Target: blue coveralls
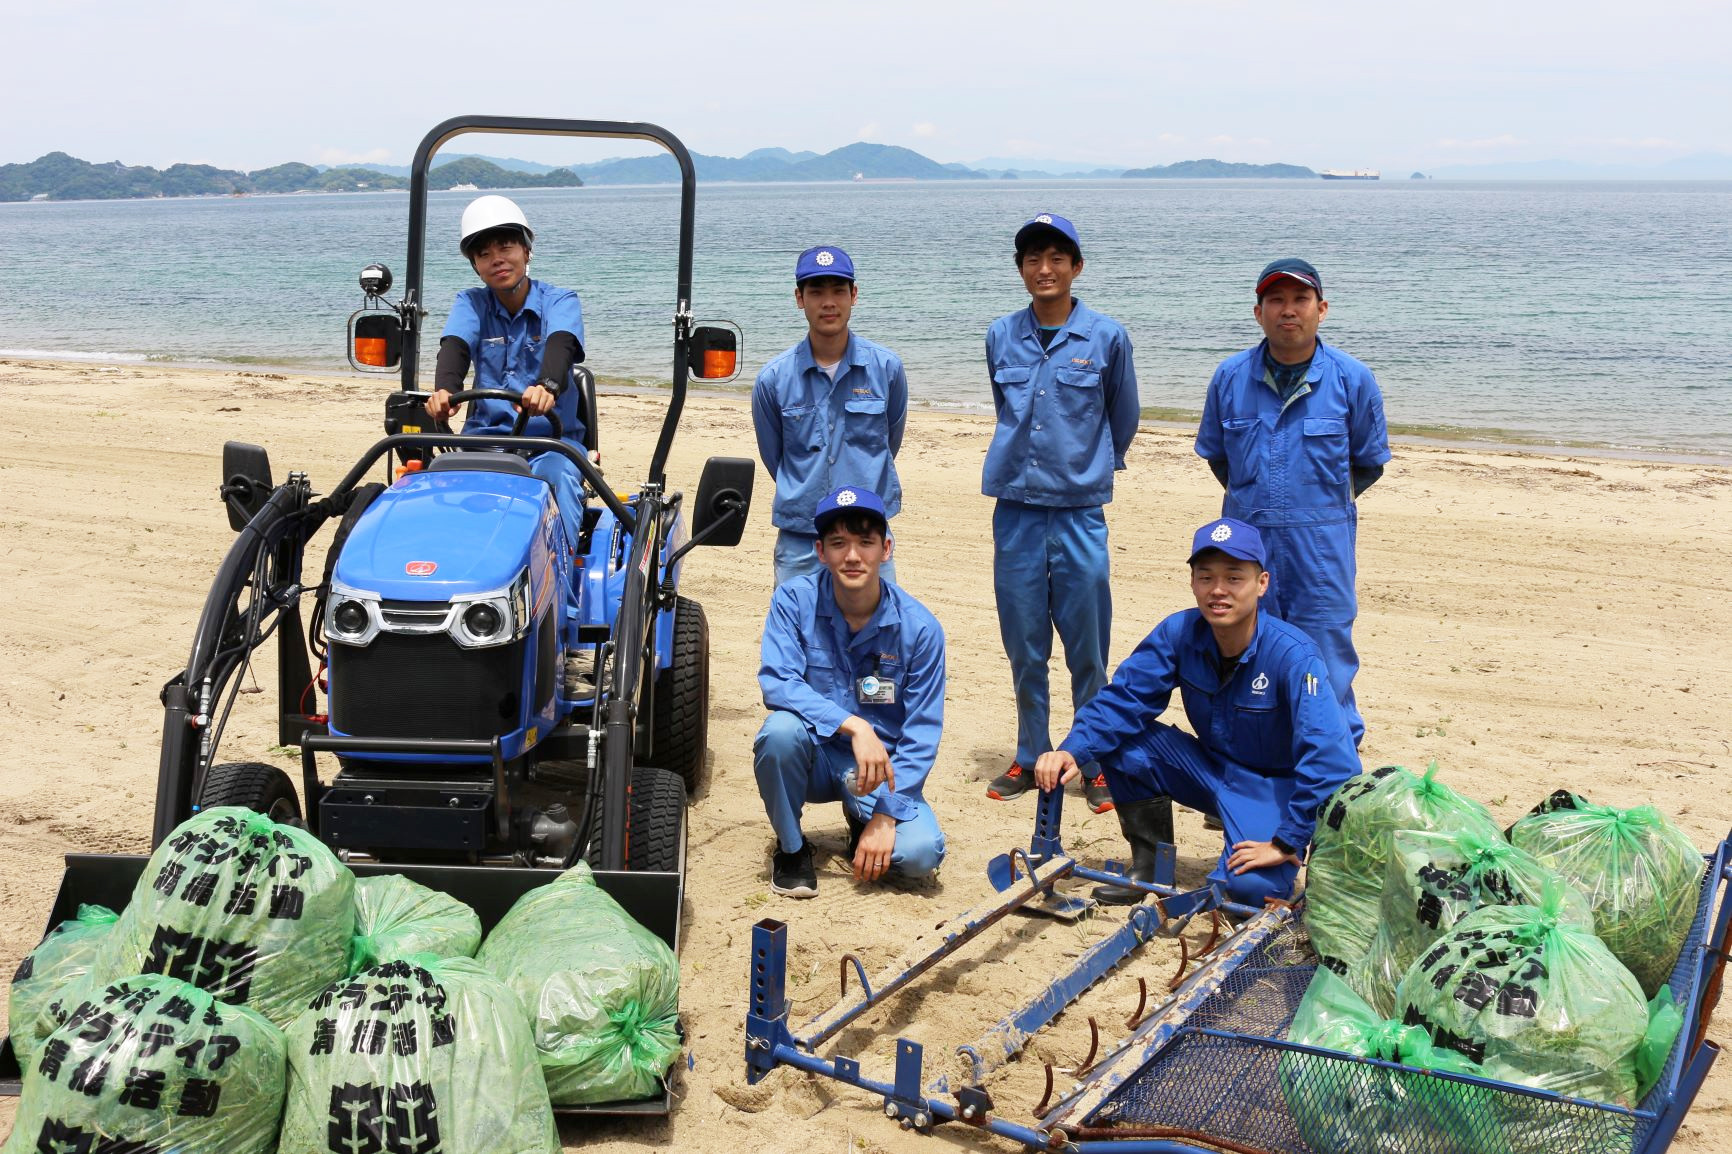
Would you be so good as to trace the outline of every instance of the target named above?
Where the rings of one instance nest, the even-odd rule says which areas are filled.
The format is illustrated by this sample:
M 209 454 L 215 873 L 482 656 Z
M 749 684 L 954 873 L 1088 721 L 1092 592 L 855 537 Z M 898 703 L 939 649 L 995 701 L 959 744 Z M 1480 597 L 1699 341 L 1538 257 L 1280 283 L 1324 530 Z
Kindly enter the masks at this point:
M 884 502 L 888 519 L 900 510 L 901 487 L 893 461 L 903 438 L 908 402 L 907 378 L 899 356 L 884 347 L 851 333 L 834 381 L 815 362 L 808 338 L 769 362 L 758 376 L 751 398 L 759 455 L 777 485 L 771 519 L 779 530 L 775 554 L 776 584 L 821 569 L 814 550 L 813 515 L 821 498 L 843 484 L 872 489 Z M 884 580 L 895 581 L 893 564 L 886 562 L 879 573 Z
M 531 279 L 527 300 L 515 316 L 508 313 L 490 288 L 481 285 L 458 292 L 442 335 L 460 337 L 469 347 L 474 366 L 473 389 L 501 389 L 520 394 L 539 379 L 546 339 L 554 332 L 571 332 L 582 349 L 584 334 L 581 304 L 577 293 Z M 548 451 L 531 458 L 531 471 L 552 486 L 569 551 L 575 551 L 581 538 L 585 501 L 578 467 L 562 455 Z M 519 412 L 510 402 L 489 399 L 471 402 L 462 433 L 509 435 Z M 585 426 L 579 415 L 575 382 L 568 378 L 554 405 L 562 426 L 562 438 L 584 453 Z M 528 420 L 523 435 L 552 437 L 552 423 L 543 415 Z M 578 588 L 575 580 L 566 597 L 573 621 L 578 611 Z
M 1099 760 L 1115 800 L 1122 803 L 1168 795 L 1183 805 L 1221 818 L 1225 846 L 1209 880 L 1221 883 L 1233 901 L 1260 907 L 1266 897 L 1290 898 L 1298 867 L 1288 862 L 1234 876 L 1225 865 L 1235 842 L 1279 839 L 1302 854 L 1311 839 L 1320 807 L 1343 782 L 1362 770 L 1339 703 L 1327 685 L 1325 666 L 1316 648 L 1299 629 L 1261 613 L 1252 642 L 1223 683 L 1214 660 L 1220 654 L 1211 630 L 1197 609 L 1188 609 L 1165 618 L 1117 669 L 1111 683 L 1081 710 L 1061 747 L 1082 763 Z M 1176 687 L 1182 690 L 1183 705 L 1196 737 L 1158 720 Z
M 1351 638 L 1356 611 L 1356 511 L 1352 469 L 1383 465 L 1391 459 L 1381 393 L 1373 373 L 1356 359 L 1319 341 L 1304 383 L 1283 403 L 1264 364 L 1265 343 L 1228 359 L 1217 368 L 1209 387 L 1195 448 L 1206 461 L 1227 461 L 1229 478 L 1221 512 L 1258 526 L 1267 550 L 1271 582 L 1261 608 L 1301 628 L 1319 648 L 1357 745 L 1365 733 L 1351 685 L 1360 663 Z
M 1140 414 L 1131 343 L 1122 325 L 1074 299 L 1070 317 L 1045 349 L 1032 306 L 994 321 L 985 342 L 997 424 L 984 464 L 982 492 L 999 500 L 994 511 L 994 582 L 1002 642 L 1012 670 L 1018 721 L 1016 762 L 1027 769 L 1051 746 L 1048 671 L 1054 626 L 1064 644 L 1073 708 L 1083 706 L 1105 684 L 1111 621 L 1111 594 L 1104 504 L 1112 499 L 1113 472 L 1122 469 Z
M 765 705 L 772 711 L 754 741 L 754 768 L 759 790 L 782 851 L 794 852 L 802 845 L 801 816 L 805 803 L 840 801 L 857 825 L 882 812 L 898 822 L 890 868 L 908 876 L 924 876 L 937 868 L 945 854 L 945 839 L 922 791 L 940 742 L 946 674 L 943 630 L 934 616 L 910 595 L 885 581 L 879 607 L 865 627 L 853 635 L 835 599 L 829 571 L 788 580 L 775 591 L 764 628 L 759 679 Z M 867 719 L 890 755 L 896 790 L 882 783 L 865 797 L 844 788 L 843 778 L 855 766 L 850 740 L 837 729 L 851 714 Z M 894 683 L 894 703 L 865 705 L 858 700 L 857 682 L 868 675 Z

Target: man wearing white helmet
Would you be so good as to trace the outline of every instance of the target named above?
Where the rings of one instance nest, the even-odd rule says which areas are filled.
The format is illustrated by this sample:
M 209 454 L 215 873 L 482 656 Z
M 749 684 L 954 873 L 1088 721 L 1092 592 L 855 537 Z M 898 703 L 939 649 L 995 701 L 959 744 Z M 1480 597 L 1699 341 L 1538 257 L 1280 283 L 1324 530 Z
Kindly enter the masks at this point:
M 484 284 L 458 292 L 442 335 L 435 371 L 435 391 L 424 407 L 431 417 L 443 421 L 452 415 L 451 393 L 461 391 L 472 362 L 475 389 L 498 389 L 520 394 L 520 401 L 475 400 L 462 430 L 466 434 L 509 434 L 520 406 L 532 415 L 523 432 L 530 436 L 553 436 L 549 413 L 557 413 L 563 438 L 585 452 L 585 427 L 579 415 L 571 368 L 584 359 L 582 309 L 577 294 L 527 276 L 534 236 L 521 209 L 505 196 L 487 195 L 475 199 L 462 213 L 460 249 Z M 553 486 L 569 544 L 575 547 L 582 525 L 584 499 L 578 470 L 559 453 L 542 453 L 531 459 L 532 471 Z

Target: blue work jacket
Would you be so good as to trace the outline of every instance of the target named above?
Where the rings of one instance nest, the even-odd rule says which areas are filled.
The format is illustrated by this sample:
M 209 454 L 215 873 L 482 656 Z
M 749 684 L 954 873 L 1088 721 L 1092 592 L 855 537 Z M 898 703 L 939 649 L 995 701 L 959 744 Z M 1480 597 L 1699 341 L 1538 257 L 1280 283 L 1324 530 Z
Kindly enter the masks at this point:
M 1274 836 L 1300 851 L 1310 842 L 1320 806 L 1361 767 L 1347 724 L 1317 648 L 1301 630 L 1267 614 L 1260 614 L 1253 640 L 1223 684 L 1214 663 L 1218 650 L 1212 631 L 1199 610 L 1192 608 L 1166 617 L 1118 667 L 1110 683 L 1077 713 L 1073 727 L 1061 746 L 1082 764 L 1098 759 L 1130 773 L 1146 767 L 1145 737 L 1168 706 L 1173 689 L 1180 688 L 1186 715 L 1203 748 L 1213 756 L 1268 776 L 1294 776 L 1296 786 Z
M 872 792 L 873 811 L 903 821 L 913 817 L 940 742 L 946 677 L 944 632 L 935 618 L 913 597 L 892 583 L 882 582 L 882 598 L 870 622 L 853 635 L 834 597 L 831 574 L 826 570 L 783 583 L 773 595 L 762 638 L 759 680 L 766 708 L 798 714 L 818 744 L 832 739 L 849 715 L 858 715 L 869 722 L 890 755 L 895 785 L 894 793 L 882 783 Z M 865 705 L 857 700 L 857 680 L 869 675 L 895 684 L 894 703 Z
M 1211 380 L 1194 450 L 1206 460 L 1227 462 L 1229 477 L 1222 513 L 1264 527 L 1337 524 L 1352 520 L 1354 502 L 1352 469 L 1386 464 L 1391 459 L 1381 391 L 1369 367 L 1319 340 L 1305 381 L 1286 402 L 1266 380 L 1265 343 L 1223 361 Z
M 993 321 L 985 341 L 997 424 L 983 468 L 982 492 L 987 496 L 1047 507 L 1073 507 L 1105 504 L 1112 499 L 1113 471 L 1125 468 L 1125 456 L 1138 427 L 1140 411 L 1130 338 L 1120 324 L 1074 299 L 1071 314 L 1048 347 L 1042 348 L 1039 323 L 1031 306 Z
M 577 340 L 581 354 L 584 336 L 581 304 L 577 293 L 531 279 L 527 300 L 515 316 L 508 313 L 491 289 L 481 285 L 458 292 L 442 335 L 459 337 L 469 346 L 474 367 L 473 389 L 502 389 L 520 394 L 539 379 L 546 339 L 554 332 L 569 331 Z M 496 399 L 472 402 L 462 430 L 467 434 L 508 434 L 517 418 L 516 406 Z M 577 392 L 569 378 L 555 403 L 565 440 L 581 446 L 585 430 L 577 408 Z M 546 417 L 532 417 L 524 430 L 528 436 L 552 436 L 552 425 Z
M 843 484 L 869 488 L 883 500 L 888 518 L 899 512 L 901 490 L 893 459 L 902 442 L 908 406 L 908 385 L 902 361 L 891 350 L 851 333 L 834 381 L 815 363 L 809 340 L 803 340 L 768 363 L 758 375 L 751 398 L 759 454 L 776 485 L 771 518 L 776 527 L 813 534 L 812 520 L 820 499 Z

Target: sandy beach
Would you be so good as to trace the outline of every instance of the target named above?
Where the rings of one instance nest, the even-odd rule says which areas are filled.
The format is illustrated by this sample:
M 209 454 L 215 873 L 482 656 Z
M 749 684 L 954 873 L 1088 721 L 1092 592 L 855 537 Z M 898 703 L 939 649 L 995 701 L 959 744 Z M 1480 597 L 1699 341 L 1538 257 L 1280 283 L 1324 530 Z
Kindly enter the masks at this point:
M 1400 444 L 1383 480 L 1361 500 L 1358 696 L 1367 722 L 1366 765 L 1440 763 L 1442 778 L 1508 822 L 1559 786 L 1614 805 L 1657 804 L 1706 851 L 1732 826 L 1732 617 L 1725 612 L 1723 569 L 1732 545 L 1732 468 Z M 0 666 L 0 973 L 9 974 L 41 934 L 67 851 L 141 852 L 148 848 L 161 716 L 157 689 L 183 664 L 195 617 L 231 535 L 216 496 L 222 441 L 248 440 L 268 447 L 278 479 L 301 469 L 326 491 L 376 437 L 389 380 L 0 360 L 0 399 L 11 431 L 0 448 L 0 579 L 7 593 Z M 944 623 L 950 645 L 946 735 L 928 792 L 949 837 L 949 857 L 932 885 L 856 888 L 841 858 L 846 826 L 834 806 L 809 812 L 806 831 L 819 848 L 820 896 L 801 903 L 768 892 L 769 831 L 752 781 L 750 743 L 763 715 L 754 673 L 771 576 L 770 481 L 762 475 L 745 542 L 691 556 L 682 590 L 707 607 L 713 649 L 709 781 L 692 804 L 681 1004 L 692 1063 L 678 1077 L 679 1106 L 667 1120 L 564 1127 L 566 1148 L 590 1150 L 775 1151 L 1013 1150 L 970 1133 L 911 1139 L 883 1117 L 877 1099 L 787 1071 L 747 1088 L 741 1059 L 750 925 L 768 915 L 789 922 L 794 1020 L 803 1022 L 835 1001 L 836 957 L 853 950 L 876 972 L 948 916 L 987 898 L 986 861 L 1029 838 L 1033 802 L 990 802 L 983 789 L 1012 753 L 1014 716 L 991 590 L 990 501 L 978 492 L 990 421 L 970 414 L 915 412 L 898 462 L 907 496 L 896 525 L 898 578 Z M 983 1031 L 1124 916 L 1109 912 L 1081 927 L 1014 917 L 828 1048 L 888 1079 L 897 1034 L 925 1042 L 929 1068 Z M 1183 561 L 1191 529 L 1219 511 L 1220 489 L 1181 431 L 1145 430 L 1132 447 L 1110 515 L 1117 661 L 1158 619 L 1189 604 Z M 1027 1122 L 1043 1085 L 1041 1062 L 1073 1068 L 1087 1051 L 1087 1014 L 1097 1014 L 1107 1039 L 1135 1005 L 1137 976 L 1162 987 L 1179 959 L 1175 943 L 1157 940 L 1104 981 L 990 1085 L 1003 1116 Z M 737 398 L 694 398 L 668 468 L 672 485 L 692 489 L 708 454 L 755 455 L 748 406 Z M 633 394 L 602 399 L 603 464 L 624 487 L 640 478 L 665 401 Z M 1714 1070 L 1674 1148 L 1702 1152 L 1732 1150 L 1732 1061 Z M 296 761 L 279 746 L 266 697 L 243 697 L 224 741 L 224 760 Z M 1067 845 L 1090 862 L 1124 853 L 1114 817 L 1090 815 L 1080 803 L 1067 806 Z M 1199 881 L 1219 846 L 1196 814 L 1178 814 L 1181 880 Z M 10 1131 L 15 1103 L 0 1099 L 0 1135 Z M 273 685 L 269 659 L 256 666 L 260 686 Z

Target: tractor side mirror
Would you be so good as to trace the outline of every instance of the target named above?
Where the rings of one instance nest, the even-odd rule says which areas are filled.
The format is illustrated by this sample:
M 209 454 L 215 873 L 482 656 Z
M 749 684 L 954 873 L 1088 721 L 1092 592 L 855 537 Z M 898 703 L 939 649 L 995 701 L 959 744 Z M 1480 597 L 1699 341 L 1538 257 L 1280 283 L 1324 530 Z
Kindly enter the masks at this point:
M 755 475 L 755 463 L 749 458 L 716 456 L 707 460 L 700 480 L 695 507 L 692 512 L 693 523 L 691 543 L 734 547 L 741 540 L 747 518 Z
M 693 330 L 688 347 L 688 366 L 691 377 L 713 383 L 719 383 L 731 380 L 738 375 L 740 367 L 740 352 L 744 334 L 729 322 L 702 325 Z
M 264 506 L 273 490 L 268 453 L 263 447 L 238 441 L 229 441 L 224 444 L 222 461 L 223 483 L 219 491 L 227 507 L 231 529 L 238 532 L 243 529 Z

